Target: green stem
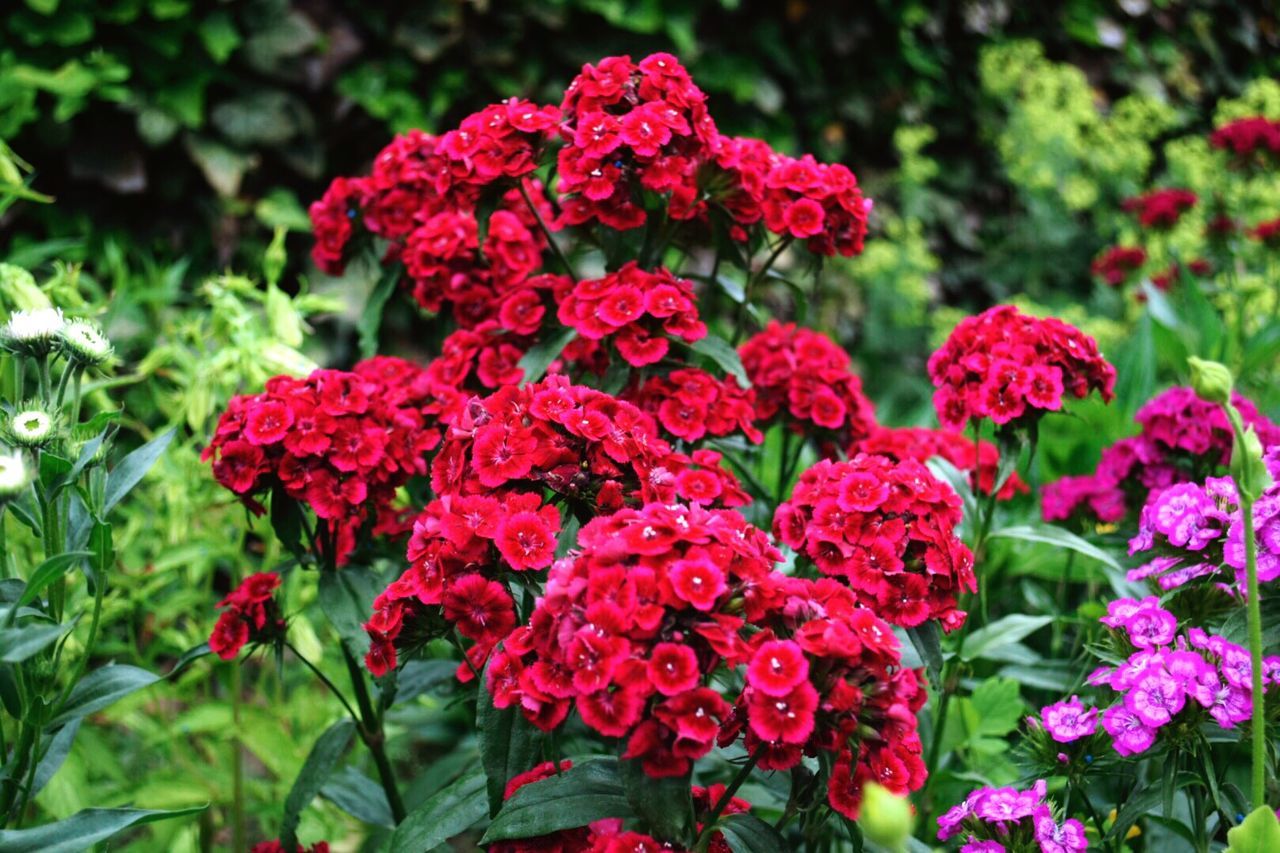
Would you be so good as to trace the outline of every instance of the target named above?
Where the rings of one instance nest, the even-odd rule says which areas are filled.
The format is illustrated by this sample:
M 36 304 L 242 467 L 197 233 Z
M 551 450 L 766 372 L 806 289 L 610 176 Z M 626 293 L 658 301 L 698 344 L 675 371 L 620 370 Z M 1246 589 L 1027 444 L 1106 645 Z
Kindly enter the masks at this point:
M 520 192 L 523 198 L 548 242 L 549 247 L 568 276 L 577 284 L 578 279 L 572 267 L 556 241 L 552 233 L 544 221 L 540 212 L 534 204 L 522 179 L 518 183 Z
M 697 853 L 706 853 L 711 840 L 717 829 L 717 821 L 736 793 L 753 771 L 761 754 L 757 752 L 750 755 L 713 807 L 703 824 L 703 828 L 696 841 L 693 850 Z
M 350 717 L 359 725 L 361 721 L 359 714 L 353 709 L 342 692 L 316 665 L 303 655 L 291 644 L 286 642 L 284 646 L 296 656 L 322 683 L 340 702 Z
M 241 662 L 237 660 L 231 663 L 232 674 L 231 701 L 232 705 L 234 734 L 231 741 L 232 755 L 232 830 L 233 848 L 237 850 L 247 849 L 247 829 L 245 811 L 244 778 L 244 759 L 241 739 L 242 723 L 241 715 L 242 695 L 242 677 Z
M 1254 526 L 1252 497 L 1241 494 L 1241 517 L 1244 537 L 1247 579 L 1247 608 L 1249 645 L 1252 673 L 1252 806 L 1256 808 L 1266 803 L 1266 724 L 1263 679 L 1263 648 L 1258 575 L 1256 538 Z
M 359 727 L 361 735 L 373 758 L 395 822 L 399 824 L 405 819 L 406 811 L 398 789 L 393 769 L 385 749 L 385 736 L 380 719 L 373 708 L 363 672 L 345 644 L 341 643 L 344 658 L 353 686 L 363 722 Z

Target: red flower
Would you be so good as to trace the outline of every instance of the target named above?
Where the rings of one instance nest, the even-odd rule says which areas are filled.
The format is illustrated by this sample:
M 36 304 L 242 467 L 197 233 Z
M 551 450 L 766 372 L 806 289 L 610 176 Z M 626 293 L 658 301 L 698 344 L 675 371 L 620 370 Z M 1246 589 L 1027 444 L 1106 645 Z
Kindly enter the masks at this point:
M 770 695 L 758 690 L 749 691 L 747 705 L 750 716 L 751 731 L 762 740 L 797 745 L 805 743 L 814 730 L 815 722 L 814 715 L 818 706 L 819 694 L 809 682 L 803 681 L 796 688 L 780 696 Z
M 1197 195 L 1189 190 L 1173 188 L 1153 190 L 1141 195 L 1125 199 L 1122 203 L 1122 208 L 1135 214 L 1143 227 L 1165 229 L 1172 228 L 1186 211 L 1194 207 L 1198 200 Z
M 247 643 L 267 643 L 283 639 L 285 624 L 273 599 L 273 593 L 280 585 L 280 577 L 272 572 L 252 574 L 216 605 L 223 609 L 209 638 L 210 649 L 224 660 L 233 660 Z
M 786 696 L 809 677 L 809 664 L 800 647 L 794 641 L 775 641 L 764 642 L 756 650 L 747 668 L 747 683 L 766 696 Z
M 1113 287 L 1119 287 L 1131 278 L 1134 273 L 1142 268 L 1147 258 L 1145 250 L 1140 247 L 1113 246 L 1107 249 L 1092 262 L 1091 273 Z
M 504 519 L 498 531 L 495 542 L 501 554 L 513 568 L 518 570 L 542 568 L 550 564 L 556 553 L 556 531 L 559 526 L 559 514 L 554 507 L 546 507 L 539 513 L 526 511 L 512 514 Z
M 700 673 L 696 655 L 691 648 L 674 643 L 665 642 L 655 645 L 648 663 L 648 676 L 657 691 L 666 696 L 674 696 L 697 687 Z
M 969 480 L 975 490 L 989 495 L 995 484 L 999 454 L 995 445 L 983 439 L 975 448 L 975 442 L 964 434 L 945 429 L 881 427 L 876 427 L 870 436 L 854 443 L 847 451 L 849 458 L 863 452 L 885 456 L 898 461 L 910 459 L 923 463 L 938 455 L 969 475 Z M 1007 500 L 1016 493 L 1030 490 L 1015 471 L 1010 476 L 998 493 L 998 499 Z

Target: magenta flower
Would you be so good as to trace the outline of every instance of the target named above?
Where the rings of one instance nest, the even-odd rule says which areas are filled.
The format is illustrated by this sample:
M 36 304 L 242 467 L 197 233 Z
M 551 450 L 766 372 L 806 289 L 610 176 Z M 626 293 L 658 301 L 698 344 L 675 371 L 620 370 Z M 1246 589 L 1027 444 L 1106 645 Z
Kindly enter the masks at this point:
M 1035 820 L 1035 839 L 1039 842 L 1042 853 L 1077 853 L 1086 849 L 1088 844 L 1083 825 L 1076 819 L 1067 819 L 1059 826 L 1050 815 L 1043 815 Z
M 1182 685 L 1166 671 L 1162 669 L 1152 669 L 1138 679 L 1125 698 L 1125 706 L 1131 711 L 1145 724 L 1152 727 L 1159 727 L 1169 722 L 1173 715 L 1180 711 L 1185 705 L 1185 692 Z
M 1113 739 L 1113 746 L 1120 755 L 1127 756 L 1143 752 L 1154 744 L 1156 733 L 1155 729 L 1148 726 L 1135 714 L 1122 705 L 1118 705 L 1105 710 L 1102 716 L 1102 726 Z
M 1072 696 L 1070 700 L 1058 702 L 1045 707 L 1041 710 L 1041 720 L 1044 728 L 1053 739 L 1060 743 L 1068 743 L 1094 734 L 1097 727 L 1097 708 L 1086 709 L 1077 696 Z
M 1123 624 L 1133 645 L 1141 649 L 1147 649 L 1171 643 L 1177 631 L 1177 619 L 1172 613 L 1160 607 L 1154 597 L 1147 597 L 1140 606 L 1126 617 Z

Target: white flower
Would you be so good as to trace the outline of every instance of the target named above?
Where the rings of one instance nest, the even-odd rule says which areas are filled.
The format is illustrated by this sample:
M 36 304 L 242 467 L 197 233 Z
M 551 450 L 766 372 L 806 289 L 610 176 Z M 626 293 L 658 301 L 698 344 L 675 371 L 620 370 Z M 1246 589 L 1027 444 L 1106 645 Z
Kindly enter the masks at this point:
M 90 321 L 78 318 L 68 321 L 60 331 L 59 336 L 65 353 L 71 359 L 95 366 L 100 366 L 110 359 L 113 351 L 112 345 L 97 325 Z
M 20 446 L 38 446 L 45 443 L 52 435 L 54 431 L 54 423 L 52 418 L 47 412 L 37 409 L 31 409 L 18 412 L 10 420 L 8 430 L 13 441 Z
M 26 461 L 20 453 L 12 453 L 0 451 L 0 500 L 10 498 L 15 496 L 25 489 L 29 481 L 29 474 Z
M 40 309 L 14 311 L 0 332 L 4 345 L 9 349 L 19 354 L 37 357 L 46 356 L 52 349 L 65 323 L 61 310 L 56 308 L 38 308 Z

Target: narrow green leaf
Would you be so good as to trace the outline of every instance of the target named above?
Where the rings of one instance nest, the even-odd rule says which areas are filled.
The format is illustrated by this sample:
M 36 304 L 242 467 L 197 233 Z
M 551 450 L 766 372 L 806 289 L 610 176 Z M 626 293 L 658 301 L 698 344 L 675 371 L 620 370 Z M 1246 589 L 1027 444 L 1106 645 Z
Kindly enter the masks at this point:
M 348 718 L 343 718 L 332 725 L 318 738 L 297 776 L 285 802 L 280 838 L 286 850 L 292 850 L 296 845 L 296 833 L 301 814 L 320 791 L 340 758 L 345 753 L 355 731 L 355 723 Z
M 930 620 L 918 626 L 906 629 L 906 634 L 925 665 L 929 683 L 936 688 L 940 687 L 942 680 L 941 674 L 944 661 L 941 645 L 941 631 L 937 621 Z
M 306 553 L 308 547 L 303 541 L 303 512 L 297 500 L 287 494 L 282 486 L 278 485 L 272 489 L 269 504 L 269 519 L 275 536 L 288 553 L 299 559 Z
M 204 642 L 183 653 L 164 677 L 173 678 L 197 660 L 212 653 L 208 642 Z
M 577 335 L 576 329 L 566 328 L 538 343 L 528 350 L 517 362 L 523 373 L 521 386 L 538 382 L 545 374 L 551 363 L 556 360 L 564 349 Z
M 75 627 L 77 619 L 60 624 L 46 625 L 36 625 L 28 624 L 0 629 L 0 661 L 7 663 L 19 663 L 26 660 L 56 641 Z
M 159 676 L 137 667 L 120 664 L 112 664 L 90 672 L 72 688 L 65 705 L 47 725 L 47 729 L 51 730 L 75 719 L 89 715 L 105 708 L 127 695 L 149 686 L 159 680 Z
M 0 851 L 7 853 L 78 853 L 129 828 L 159 821 L 198 814 L 206 809 L 206 804 L 201 806 L 174 810 L 158 810 L 123 808 L 106 809 L 96 808 L 83 810 L 66 819 L 34 828 L 18 830 L 0 830 Z
M 362 627 L 372 611 L 372 603 L 377 591 L 376 579 L 371 571 L 362 567 L 347 567 L 336 571 L 321 572 L 318 586 L 318 601 L 326 617 L 354 653 L 358 651 L 362 653 L 367 648 L 368 636 Z
M 345 812 L 368 824 L 391 829 L 395 827 L 395 822 L 384 791 L 378 784 L 355 768 L 348 765 L 330 776 L 321 789 L 320 795 L 329 800 Z
M 690 349 L 709 358 L 727 373 L 734 376 L 742 388 L 750 388 L 751 384 L 738 354 L 731 344 L 718 336 L 708 333 L 706 336 L 690 345 Z
M 787 843 L 773 827 L 748 812 L 740 812 L 726 817 L 719 828 L 733 853 L 787 853 L 790 849 Z
M 1098 561 L 1118 572 L 1123 572 L 1123 567 L 1115 557 L 1079 536 L 1061 528 L 1041 523 L 1028 524 L 1003 528 L 990 534 L 990 538 L 1006 538 L 1045 544 L 1074 551 L 1084 556 Z
M 535 837 L 566 829 L 580 828 L 603 818 L 636 818 L 621 782 L 618 760 L 610 758 L 589 760 L 575 765 L 563 773 L 522 787 L 506 802 L 482 838 L 481 845 L 503 840 Z
M 92 524 L 88 545 L 90 551 L 93 555 L 91 561 L 94 575 L 91 579 L 95 585 L 99 583 L 106 583 L 106 579 L 115 561 L 112 525 L 94 520 Z
M 690 775 L 687 773 L 679 777 L 654 778 L 645 773 L 641 761 L 624 759 L 618 763 L 627 798 L 633 809 L 647 824 L 651 834 L 660 840 L 673 842 L 686 847 L 692 845 L 695 828 L 695 819 L 690 791 Z
M 93 556 L 91 551 L 73 551 L 54 556 L 44 561 L 31 575 L 27 582 L 24 590 L 17 602 L 18 606 L 29 604 L 37 599 L 39 595 L 50 583 L 64 574 L 79 561 Z
M 961 659 L 969 661 L 980 658 L 1005 645 L 1018 642 L 1035 631 L 1051 623 L 1055 617 L 1049 616 L 1034 616 L 1014 614 L 1002 618 L 971 633 L 964 641 L 959 652 Z
M 397 675 L 395 702 L 407 702 L 434 690 L 441 685 L 454 683 L 458 664 L 454 661 L 439 659 L 409 661 L 402 666 Z
M 44 753 L 37 765 L 32 784 L 31 796 L 38 794 L 52 778 L 64 763 L 80 727 L 82 720 L 77 718 L 61 728 L 47 743 Z
M 477 770 L 460 778 L 428 799 L 404 819 L 391 838 L 390 853 L 419 853 L 432 850 L 482 820 L 488 813 L 485 774 Z
M 386 305 L 395 291 L 401 273 L 399 265 L 392 265 L 386 269 L 373 287 L 357 325 L 359 345 L 362 358 L 367 359 L 377 354 L 379 343 L 379 332 Z
M 126 495 L 132 490 L 168 447 L 174 437 L 175 429 L 170 428 L 127 455 L 112 469 L 107 479 L 103 507 L 101 513 L 103 517 Z
M 487 665 L 484 677 L 480 679 L 477 703 L 476 722 L 482 767 L 487 778 L 489 815 L 496 815 L 502 806 L 505 787 L 512 777 L 533 767 L 536 761 L 538 741 L 537 733 L 516 706 L 500 709 L 495 706 L 487 688 Z

